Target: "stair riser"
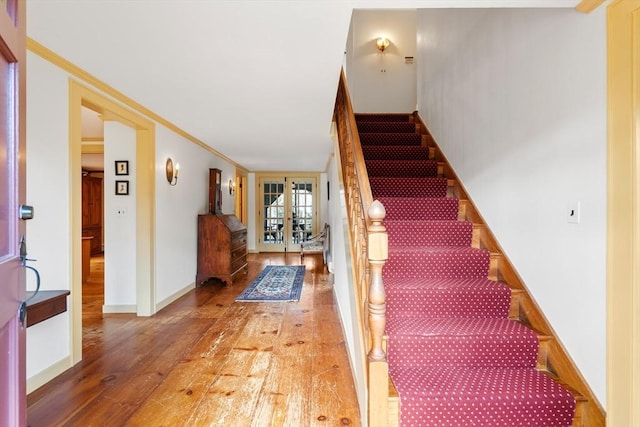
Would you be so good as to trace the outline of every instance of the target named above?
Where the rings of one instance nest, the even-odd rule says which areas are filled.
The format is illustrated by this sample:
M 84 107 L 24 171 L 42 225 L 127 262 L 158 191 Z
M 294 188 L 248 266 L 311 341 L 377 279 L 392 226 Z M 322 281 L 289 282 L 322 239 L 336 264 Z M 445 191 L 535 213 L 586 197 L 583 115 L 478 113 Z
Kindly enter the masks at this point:
M 461 254 L 434 253 L 415 251 L 400 251 L 390 250 L 388 259 L 383 269 L 383 277 L 426 278 L 486 278 L 489 270 L 489 254 L 485 252 L 480 252 Z
M 373 196 L 377 198 L 384 197 L 432 198 L 444 198 L 447 194 L 448 184 L 446 179 L 442 178 L 414 178 L 410 179 L 404 178 L 385 178 L 373 177 L 369 179 Z
M 364 122 L 413 122 L 413 118 L 410 114 L 374 113 L 359 113 L 354 115 L 357 123 Z
M 433 220 L 458 220 L 458 215 L 459 207 L 457 199 L 441 198 L 422 199 L 414 198 L 395 198 L 377 197 L 380 202 L 384 205 L 386 211 L 385 224 L 389 221 L 402 220 L 428 221 Z
M 388 361 L 396 367 L 434 367 L 439 366 L 481 368 L 536 368 L 538 346 L 538 341 L 520 337 L 488 336 L 481 335 L 464 337 L 452 336 L 413 336 L 409 335 L 399 336 L 390 335 L 388 339 Z
M 510 300 L 501 295 L 467 292 L 427 291 L 399 291 L 387 290 L 387 315 L 391 318 L 413 317 L 418 316 L 445 318 L 505 318 L 509 312 Z
M 387 230 L 389 242 L 389 247 L 400 246 L 454 246 L 467 247 L 471 245 L 473 231 L 473 227 L 471 223 L 458 221 L 447 223 L 425 221 L 412 223 L 388 221 L 384 223 Z
M 415 177 L 438 177 L 438 162 L 431 160 L 391 160 L 387 161 L 379 160 L 367 160 L 366 166 L 369 177 L 404 177 L 408 176 Z
M 377 122 L 365 121 L 357 123 L 358 132 L 361 133 L 416 133 L 416 127 L 414 123 L 406 122 Z
M 433 156 L 432 151 L 428 147 L 416 146 L 405 146 L 401 145 L 387 146 L 379 146 L 371 145 L 362 147 L 364 159 L 367 160 L 430 160 Z
M 555 401 L 535 402 L 530 402 L 524 399 L 505 402 L 500 399 L 493 399 L 489 396 L 482 399 L 466 399 L 465 404 L 452 408 L 443 397 L 438 402 L 418 404 L 417 399 L 405 398 L 401 397 L 401 406 L 400 427 L 440 427 L 447 426 L 458 427 L 499 426 L 554 427 L 569 427 L 573 425 L 573 415 L 563 415 L 571 412 L 570 401 L 562 405 Z M 420 417 L 416 422 L 416 415 Z
M 404 133 L 359 133 L 361 145 L 405 145 L 422 146 L 422 137 L 420 134 Z

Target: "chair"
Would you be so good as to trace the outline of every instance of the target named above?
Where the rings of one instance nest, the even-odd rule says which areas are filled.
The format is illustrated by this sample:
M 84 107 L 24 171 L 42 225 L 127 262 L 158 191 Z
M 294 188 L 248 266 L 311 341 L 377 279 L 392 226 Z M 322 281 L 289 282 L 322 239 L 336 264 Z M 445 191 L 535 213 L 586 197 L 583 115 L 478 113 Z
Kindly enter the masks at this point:
M 325 265 L 327 262 L 329 247 L 329 230 L 330 228 L 328 224 L 325 224 L 322 231 L 315 235 L 311 236 L 300 243 L 300 255 L 302 260 L 305 253 L 323 253 L 323 261 Z

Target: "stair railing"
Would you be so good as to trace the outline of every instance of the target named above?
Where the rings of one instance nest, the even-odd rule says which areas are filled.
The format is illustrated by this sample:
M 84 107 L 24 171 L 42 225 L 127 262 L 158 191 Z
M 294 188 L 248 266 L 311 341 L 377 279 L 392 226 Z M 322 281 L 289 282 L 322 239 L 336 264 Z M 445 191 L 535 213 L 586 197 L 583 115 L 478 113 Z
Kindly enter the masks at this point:
M 372 195 L 356 124 L 344 73 L 342 71 L 339 84 L 334 112 L 340 153 L 339 160 L 341 167 L 345 194 L 354 281 L 356 288 L 360 328 L 367 353 L 366 367 L 367 365 L 368 414 L 369 426 L 387 426 L 389 418 L 389 380 L 384 335 L 386 319 L 386 300 L 382 272 L 382 268 L 388 257 L 388 237 L 382 222 L 385 216 L 385 209 L 379 201 L 373 201 Z

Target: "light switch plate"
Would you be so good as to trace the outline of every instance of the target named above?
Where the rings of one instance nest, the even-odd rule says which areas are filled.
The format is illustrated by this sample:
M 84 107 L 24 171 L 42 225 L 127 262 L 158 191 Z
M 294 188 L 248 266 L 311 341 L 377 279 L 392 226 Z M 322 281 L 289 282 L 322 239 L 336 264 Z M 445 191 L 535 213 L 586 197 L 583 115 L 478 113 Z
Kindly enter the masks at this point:
M 567 213 L 567 222 L 570 223 L 575 224 L 579 224 L 580 222 L 580 202 L 573 202 L 568 204 Z

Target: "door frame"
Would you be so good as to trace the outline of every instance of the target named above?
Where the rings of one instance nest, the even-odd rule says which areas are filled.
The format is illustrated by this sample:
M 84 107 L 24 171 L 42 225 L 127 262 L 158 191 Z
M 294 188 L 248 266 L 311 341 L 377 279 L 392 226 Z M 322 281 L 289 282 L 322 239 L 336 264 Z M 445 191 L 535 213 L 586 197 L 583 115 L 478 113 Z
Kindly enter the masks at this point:
M 236 167 L 235 174 L 235 184 L 236 188 L 235 193 L 235 215 L 243 224 L 248 225 L 248 208 L 247 204 L 248 198 L 248 172 L 244 169 Z
M 607 7 L 608 105 L 607 225 L 607 426 L 640 426 L 640 312 L 640 267 L 637 262 L 640 257 L 640 40 L 640 0 L 616 0 Z
M 262 198 L 263 196 L 261 182 L 263 179 L 290 178 L 312 178 L 316 180 L 316 189 L 313 195 L 313 201 L 315 210 L 313 224 L 313 230 L 319 232 L 320 216 L 321 211 L 320 208 L 320 191 L 321 193 L 320 183 L 321 173 L 299 172 L 261 172 L 255 174 L 255 186 L 256 184 L 255 199 L 256 206 L 255 213 L 255 239 L 257 252 L 270 252 L 268 246 L 263 244 L 264 235 L 262 213 Z
M 70 78 L 69 83 L 69 138 L 71 198 L 70 214 L 71 230 L 71 309 L 72 365 L 78 363 L 82 358 L 82 285 L 81 246 L 82 224 L 81 195 L 81 146 L 82 124 L 81 107 L 85 106 L 101 114 L 105 120 L 117 121 L 136 130 L 136 248 L 136 312 L 138 316 L 151 316 L 156 312 L 155 293 L 155 124 L 99 93 Z
M 19 219 L 18 205 L 27 204 L 26 195 L 26 22 L 26 3 L 15 0 L 2 5 L 6 9 L 0 13 L 1 45 L 3 59 L 7 61 L 8 69 L 14 68 L 3 82 L 8 97 L 12 97 L 13 105 L 7 105 L 6 114 L 2 118 L 4 131 L 13 132 L 13 137 L 9 136 L 5 142 L 7 149 L 5 164 L 12 164 L 6 172 L 13 175 L 7 182 L 6 221 L 10 231 L 7 237 L 9 246 L 2 262 L 3 266 L 2 272 L 3 300 L 6 298 L 12 314 L 4 312 L 0 324 L 0 341 L 2 345 L 2 354 L 0 362 L 0 377 L 2 378 L 0 404 L 5 413 L 0 413 L 0 425 L 26 425 L 26 327 L 20 323 L 18 311 L 26 297 L 26 273 L 21 264 L 18 242 L 21 236 L 26 236 L 28 249 L 28 239 L 25 222 Z M 3 311 L 8 307 L 2 304 Z M 6 85 L 11 79 L 13 84 Z M 13 94 L 8 93 L 13 90 Z

